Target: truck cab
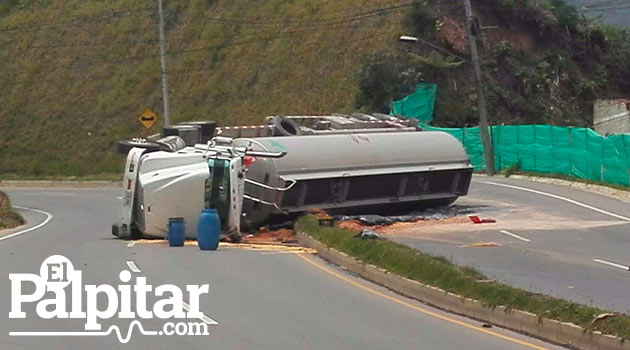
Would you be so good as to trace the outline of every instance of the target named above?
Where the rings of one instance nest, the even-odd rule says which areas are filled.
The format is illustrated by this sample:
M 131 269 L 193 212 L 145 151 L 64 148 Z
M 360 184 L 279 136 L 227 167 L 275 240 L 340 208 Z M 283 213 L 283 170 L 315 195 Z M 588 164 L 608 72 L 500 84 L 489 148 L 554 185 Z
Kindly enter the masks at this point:
M 225 152 L 218 150 L 203 149 L 204 144 L 199 147 L 191 147 L 175 152 L 148 152 L 144 149 L 134 148 L 129 153 L 125 170 L 122 199 L 118 222 L 112 226 L 112 234 L 122 238 L 135 238 L 141 236 L 152 238 L 165 238 L 168 230 L 169 218 L 179 217 L 184 218 L 187 239 L 195 239 L 198 218 L 202 208 L 212 208 L 217 210 L 222 225 L 222 235 L 236 237 L 240 231 L 240 222 L 244 184 L 244 154 Z
M 215 137 L 206 144 L 199 144 L 157 151 L 144 148 L 132 148 L 128 153 L 123 183 L 122 202 L 120 207 L 118 220 L 112 227 L 112 234 L 121 238 L 165 238 L 168 231 L 169 218 L 184 218 L 186 238 L 196 240 L 198 219 L 202 209 L 217 209 L 221 224 L 222 238 L 228 237 L 235 241 L 240 240 L 241 221 L 243 217 L 243 199 L 263 202 L 244 194 L 247 166 L 255 161 L 256 157 L 282 158 L 287 152 L 267 152 L 251 151 L 251 144 L 235 145 L 233 138 Z

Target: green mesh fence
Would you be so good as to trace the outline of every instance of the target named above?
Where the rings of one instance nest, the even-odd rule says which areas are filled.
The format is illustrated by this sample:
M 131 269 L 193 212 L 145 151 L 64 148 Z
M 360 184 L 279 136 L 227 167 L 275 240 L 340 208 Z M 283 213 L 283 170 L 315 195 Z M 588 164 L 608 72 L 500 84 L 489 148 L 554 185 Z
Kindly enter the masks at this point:
M 392 102 L 390 114 L 393 115 L 401 115 L 410 118 L 418 119 L 421 123 L 428 123 L 432 121 L 437 88 L 437 85 L 432 83 L 418 83 L 415 92 L 402 99 Z
M 613 184 L 630 185 L 630 134 L 622 134 L 605 137 L 588 128 L 576 128 L 545 125 L 521 125 L 517 126 L 494 126 L 490 128 L 494 146 L 496 170 L 501 170 L 518 163 L 523 171 L 564 174 Z M 485 164 L 482 145 L 479 136 L 479 128 L 440 128 L 424 125 L 425 130 L 436 130 L 448 132 L 460 140 L 464 146 L 476 170 L 485 170 Z

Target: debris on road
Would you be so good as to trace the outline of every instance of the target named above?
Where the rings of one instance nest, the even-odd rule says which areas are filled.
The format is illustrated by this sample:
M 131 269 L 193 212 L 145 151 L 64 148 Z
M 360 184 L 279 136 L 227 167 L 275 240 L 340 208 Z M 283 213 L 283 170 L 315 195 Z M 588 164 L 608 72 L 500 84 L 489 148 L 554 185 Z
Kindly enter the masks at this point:
M 256 234 L 248 235 L 244 237 L 242 242 L 246 244 L 297 244 L 295 233 L 291 230 L 286 228 L 282 228 L 274 231 L 270 231 L 262 230 Z
M 443 220 L 454 217 L 459 215 L 471 213 L 472 208 L 454 205 L 449 207 L 443 208 L 428 209 L 420 212 L 414 212 L 404 215 L 387 216 L 379 215 L 337 215 L 332 218 L 338 221 L 356 221 L 363 225 L 370 226 L 388 226 L 400 222 L 405 223 L 421 221 L 436 220 Z
M 279 244 L 277 243 L 273 244 L 255 243 L 238 243 L 220 242 L 219 248 L 230 248 L 269 252 L 297 253 L 314 254 L 317 252 L 313 249 L 296 245 Z M 161 239 L 140 239 L 136 241 L 136 245 L 148 244 L 160 246 L 164 247 L 168 247 L 168 241 Z M 193 240 L 186 240 L 184 244 L 185 247 L 197 247 L 197 241 Z
M 354 236 L 355 237 L 363 239 L 376 239 L 380 238 L 380 235 L 376 232 L 372 230 L 368 229 L 364 229 Z
M 611 317 L 615 316 L 615 314 L 613 313 L 604 313 L 600 314 L 595 317 L 594 318 L 591 323 L 594 323 L 600 320 L 602 320 Z
M 404 215 L 387 216 L 381 215 L 338 215 L 333 217 L 338 220 L 338 227 L 348 230 L 358 232 L 364 229 L 369 229 L 376 232 L 380 235 L 396 235 L 405 234 L 419 229 L 423 227 L 437 227 L 455 224 L 459 225 L 469 223 L 467 215 L 473 212 L 477 212 L 484 208 L 467 206 L 453 205 L 453 206 L 414 212 Z
M 294 221 L 287 221 L 277 224 L 271 224 L 267 225 L 260 229 L 260 232 L 270 231 L 274 231 L 282 229 L 292 229 L 294 225 Z
M 474 224 L 490 223 L 494 223 L 498 222 L 494 219 L 490 218 L 480 218 L 479 216 L 475 215 L 470 215 L 469 217 Z

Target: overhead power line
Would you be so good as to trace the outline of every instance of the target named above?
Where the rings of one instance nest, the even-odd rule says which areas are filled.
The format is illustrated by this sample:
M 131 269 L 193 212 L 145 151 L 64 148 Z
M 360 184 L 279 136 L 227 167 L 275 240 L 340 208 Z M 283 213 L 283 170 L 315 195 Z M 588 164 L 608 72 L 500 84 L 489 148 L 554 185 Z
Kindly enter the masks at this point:
M 365 23 L 357 24 L 347 23 L 315 28 L 298 29 L 287 31 L 278 31 L 265 34 L 246 37 L 234 42 L 201 46 L 178 50 L 167 51 L 165 55 L 171 57 L 194 53 L 195 52 L 208 51 L 238 46 L 289 37 L 295 35 L 312 33 L 316 32 L 333 31 L 345 28 L 351 26 L 358 28 L 376 25 L 373 23 Z M 59 65 L 51 69 L 68 69 L 72 70 L 81 69 L 85 69 L 104 65 L 125 66 L 158 59 L 161 56 L 157 53 L 153 55 L 131 56 L 120 57 L 112 60 L 102 59 L 79 64 Z M 38 61 L 43 64 L 56 63 L 58 59 L 46 61 Z M 233 37 L 216 37 L 219 38 L 235 38 Z M 155 71 L 160 71 L 157 67 Z
M 582 11 L 587 12 L 593 12 L 597 11 L 598 12 L 615 11 L 619 10 L 630 9 L 630 4 L 625 4 L 623 5 L 614 6 L 608 7 L 601 7 L 593 8 L 589 7 L 587 8 L 583 8 Z
M 77 25 L 88 23 L 92 23 L 113 18 L 121 18 L 133 16 L 137 16 L 137 12 L 154 11 L 156 7 L 141 7 L 143 8 L 138 8 L 119 11 L 113 11 L 109 10 L 86 16 L 78 16 L 72 19 L 59 21 L 47 22 L 43 25 L 41 21 L 24 22 L 17 25 L 11 26 L 0 27 L 0 32 L 12 32 L 35 31 L 45 28 L 60 26 Z
M 226 47 L 246 44 L 258 41 L 268 41 L 303 33 L 311 33 L 329 30 L 335 30 L 341 28 L 345 28 L 349 26 L 360 27 L 364 27 L 372 25 L 371 23 L 340 22 L 317 26 L 303 27 L 287 30 L 279 30 L 269 33 L 264 33 L 247 38 L 232 43 L 207 45 L 177 50 L 172 50 L 165 53 L 166 56 L 175 56 L 183 54 L 187 54 L 192 52 L 212 50 Z M 50 48 L 79 46 L 83 46 L 87 47 L 92 46 L 96 47 L 107 46 L 106 43 L 77 43 L 75 44 L 59 44 L 36 46 L 32 46 L 35 48 Z M 103 63 L 112 64 L 127 64 L 131 61 L 140 61 L 157 58 L 159 54 L 148 56 L 144 55 L 137 59 L 129 56 L 121 58 L 124 61 L 102 61 Z M 392 14 L 392 12 L 375 12 L 362 18 L 366 20 Z M 224 38 L 232 39 L 234 36 L 223 37 L 214 36 L 219 39 Z M 133 41 L 130 43 L 143 43 L 146 41 Z M 147 40 L 146 43 L 151 43 L 156 42 L 153 40 Z M 30 50 L 30 47 L 25 48 Z M 57 60 L 52 61 L 57 63 Z M 81 51 L 84 53 L 87 51 Z
M 577 3 L 574 5 L 579 6 L 580 6 L 584 8 L 594 8 L 604 6 L 628 4 L 628 0 L 610 0 L 598 1 L 594 1 L 590 0 L 592 1 L 581 2 L 583 3 Z
M 248 20 L 232 18 L 212 17 L 208 17 L 208 20 L 226 24 L 237 24 L 260 25 L 274 25 L 283 24 L 285 25 L 290 24 L 294 25 L 299 24 L 310 24 L 308 23 L 316 24 L 345 21 L 352 20 L 359 20 L 367 16 L 369 16 L 383 12 L 389 12 L 410 7 L 414 5 L 414 3 L 407 3 L 403 4 L 379 8 L 376 8 L 363 12 L 334 17 L 322 18 L 317 18 L 301 20 L 254 20 Z
M 138 44 L 157 44 L 159 40 L 155 39 L 150 39 L 146 40 L 125 40 L 122 43 L 113 41 L 103 42 L 84 42 L 64 44 L 40 45 L 28 45 L 24 50 L 39 49 L 54 49 L 59 48 L 82 47 L 109 47 L 118 46 L 121 44 L 131 45 Z

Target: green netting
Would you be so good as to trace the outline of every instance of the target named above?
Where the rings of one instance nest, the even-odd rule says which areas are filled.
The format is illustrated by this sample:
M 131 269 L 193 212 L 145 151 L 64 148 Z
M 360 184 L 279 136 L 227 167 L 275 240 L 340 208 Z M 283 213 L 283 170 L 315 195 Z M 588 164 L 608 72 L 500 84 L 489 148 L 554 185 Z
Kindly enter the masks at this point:
M 390 115 L 401 115 L 408 118 L 418 119 L 420 122 L 427 123 L 432 122 L 436 93 L 437 89 L 437 85 L 432 83 L 419 83 L 412 94 L 400 100 L 394 101 L 392 103 Z
M 526 171 L 564 174 L 613 184 L 630 185 L 630 134 L 602 136 L 590 129 L 580 128 L 561 127 L 546 125 L 522 125 L 518 126 L 492 126 L 491 131 L 495 155 L 495 165 L 499 171 L 516 164 Z M 485 162 L 478 128 L 439 128 L 423 125 L 426 130 L 436 130 L 448 132 L 462 142 L 471 161 L 476 170 L 485 170 Z

